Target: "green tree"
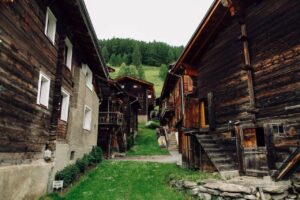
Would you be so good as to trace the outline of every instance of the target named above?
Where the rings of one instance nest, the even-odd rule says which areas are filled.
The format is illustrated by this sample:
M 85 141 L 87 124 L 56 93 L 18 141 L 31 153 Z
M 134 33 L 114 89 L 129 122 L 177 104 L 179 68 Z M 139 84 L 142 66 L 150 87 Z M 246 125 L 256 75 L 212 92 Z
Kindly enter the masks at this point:
M 160 66 L 159 76 L 162 81 L 164 81 L 166 77 L 168 72 L 168 68 L 167 65 L 163 64 Z
M 105 61 L 105 62 L 109 62 L 109 58 L 110 59 L 108 50 L 106 46 L 103 47 L 101 53 L 102 51 L 102 55 Z
M 121 67 L 118 73 L 118 76 L 128 76 L 136 78 L 139 78 L 138 72 L 135 66 L 131 65 L 129 66 L 124 63 L 122 63 Z
M 140 49 L 138 45 L 136 45 L 132 54 L 132 64 L 138 67 L 141 66 L 142 62 L 142 57 Z
M 122 57 L 119 53 L 117 56 L 116 54 L 116 65 L 114 66 L 121 66 L 122 64 Z
M 110 58 L 109 60 L 109 64 L 113 66 L 117 66 L 118 61 L 117 60 L 116 54 L 113 53 Z
M 142 65 L 141 65 L 137 67 L 136 66 L 138 73 L 138 78 L 144 80 L 145 80 L 145 73 L 144 69 Z
M 124 54 L 122 57 L 122 62 L 126 64 L 127 65 L 129 65 L 129 58 L 127 54 Z

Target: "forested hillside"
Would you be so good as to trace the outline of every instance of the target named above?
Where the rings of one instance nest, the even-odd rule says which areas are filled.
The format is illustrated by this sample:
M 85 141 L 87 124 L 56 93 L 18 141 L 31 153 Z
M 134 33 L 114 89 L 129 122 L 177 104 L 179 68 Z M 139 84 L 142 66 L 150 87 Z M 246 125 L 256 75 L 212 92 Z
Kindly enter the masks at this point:
M 112 66 L 120 66 L 123 62 L 127 65 L 132 65 L 137 66 L 141 65 L 156 66 L 160 66 L 163 64 L 167 65 L 177 60 L 183 50 L 183 46 L 175 47 L 162 42 L 147 42 L 139 41 L 131 39 L 126 39 L 114 38 L 107 40 L 101 40 L 99 41 L 104 59 L 108 63 Z

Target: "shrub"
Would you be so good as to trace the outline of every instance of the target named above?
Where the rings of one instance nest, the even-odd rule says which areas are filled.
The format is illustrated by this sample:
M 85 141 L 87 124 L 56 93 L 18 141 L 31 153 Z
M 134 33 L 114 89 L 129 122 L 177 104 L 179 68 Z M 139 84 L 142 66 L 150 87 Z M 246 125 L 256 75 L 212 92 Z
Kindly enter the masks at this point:
M 82 173 L 86 170 L 88 166 L 92 166 L 93 165 L 101 162 L 103 157 L 103 155 L 102 151 L 100 147 L 93 147 L 90 153 L 89 154 L 85 154 L 82 158 L 77 160 L 75 164 L 70 165 L 66 167 L 62 170 L 57 172 L 55 176 L 55 179 L 58 180 L 63 180 L 64 182 L 64 187 L 66 187 L 70 185 L 77 177 L 80 173 Z
M 83 159 L 85 158 L 85 155 L 82 159 L 78 159 L 76 162 L 76 165 L 79 169 L 82 174 L 86 169 L 89 164 L 87 159 Z
M 130 135 L 127 140 L 127 148 L 129 149 L 134 146 L 134 136 L 132 135 Z
M 64 187 L 66 187 L 72 183 L 77 177 L 80 173 L 80 169 L 74 164 L 73 164 L 66 167 L 62 170 L 57 172 L 55 178 L 57 180 L 63 180 L 64 182 Z
M 145 126 L 146 128 L 153 129 L 159 128 L 160 126 L 158 122 L 150 121 L 148 121 Z
M 94 146 L 92 149 L 91 153 L 90 151 L 90 155 L 92 158 L 92 162 L 96 164 L 96 163 L 100 163 L 102 161 L 103 157 L 103 153 L 101 148 L 97 146 Z

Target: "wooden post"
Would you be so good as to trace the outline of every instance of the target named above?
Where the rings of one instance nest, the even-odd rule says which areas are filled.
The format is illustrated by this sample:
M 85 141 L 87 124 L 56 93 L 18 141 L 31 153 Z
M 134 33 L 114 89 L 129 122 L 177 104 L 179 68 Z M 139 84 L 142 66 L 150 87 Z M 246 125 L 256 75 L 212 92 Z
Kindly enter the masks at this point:
M 212 92 L 209 92 L 207 96 L 208 106 L 208 112 L 209 126 L 210 130 L 213 130 L 211 131 L 215 130 L 216 126 L 215 119 L 214 107 L 213 94 Z
M 267 150 L 267 152 L 268 166 L 270 170 L 274 170 L 276 169 L 275 160 L 275 149 L 274 145 L 273 136 L 272 130 L 270 125 L 265 125 L 264 127 L 265 139 Z
M 257 119 L 255 114 L 257 111 L 255 104 L 255 97 L 253 79 L 253 69 L 251 65 L 251 62 L 249 48 L 248 38 L 246 26 L 244 20 L 240 20 L 241 31 L 241 35 L 240 38 L 243 43 L 243 49 L 245 64 L 243 68 L 244 71 L 245 69 L 247 76 L 247 80 L 249 99 L 249 107 L 247 111 L 249 113 L 253 114 L 253 120 Z
M 239 171 L 243 173 L 245 172 L 244 165 L 243 154 L 242 141 L 242 137 L 241 128 L 238 124 L 236 127 L 235 125 L 236 137 L 236 147 L 237 157 L 239 165 Z

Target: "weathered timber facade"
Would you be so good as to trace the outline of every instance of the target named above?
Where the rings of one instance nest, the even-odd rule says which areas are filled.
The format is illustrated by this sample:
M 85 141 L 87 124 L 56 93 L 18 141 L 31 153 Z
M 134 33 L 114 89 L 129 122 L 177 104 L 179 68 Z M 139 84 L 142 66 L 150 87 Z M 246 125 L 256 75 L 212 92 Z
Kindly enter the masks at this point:
M 138 112 L 141 107 L 139 103 L 138 98 L 127 93 L 116 81 L 112 80 L 104 80 L 100 78 L 98 80 L 102 93 L 102 101 L 99 110 L 99 124 L 98 145 L 102 148 L 105 153 L 106 157 L 114 157 L 115 153 L 124 152 L 132 146 L 138 131 Z
M 137 96 L 140 104 L 141 105 L 141 109 L 139 111 L 139 121 L 145 122 L 146 121 L 150 119 L 150 114 L 152 110 L 153 112 L 155 105 L 155 92 L 153 83 L 127 76 L 123 76 L 125 77 L 120 77 L 115 80 L 120 84 L 123 89 L 133 96 Z
M 98 114 L 101 91 L 95 80 L 95 76 L 108 79 L 108 71 L 100 54 L 96 36 L 89 18 L 83 1 L 29 1 L 21 0 L 6 3 L 0 2 L 0 180 L 2 187 L 0 191 L 0 199 L 37 199 L 51 187 L 51 182 L 56 171 L 75 161 L 91 150 L 92 146 L 97 145 L 98 125 Z
M 161 111 L 161 121 L 163 125 L 169 124 L 169 129 L 176 129 L 180 136 L 180 149 L 182 153 L 184 165 L 191 168 L 217 170 L 221 172 L 236 170 L 241 174 L 258 176 L 272 175 L 276 178 L 284 177 L 292 171 L 297 171 L 295 164 L 299 162 L 298 154 L 300 131 L 300 101 L 299 97 L 300 87 L 300 40 L 299 17 L 300 3 L 296 1 L 279 0 L 259 1 L 228 1 L 228 7 L 224 7 L 221 1 L 215 1 L 188 44 L 176 64 L 172 67 L 165 83 L 162 95 L 162 101 L 170 102 L 166 106 L 176 104 L 171 100 L 180 90 L 175 83 L 181 80 L 189 79 L 187 85 L 192 85 L 192 93 L 189 88 L 183 87 L 185 91 L 181 95 L 185 105 L 176 111 L 177 106 L 167 115 Z M 178 123 L 178 116 L 183 113 Z M 184 78 L 187 74 L 190 78 Z

